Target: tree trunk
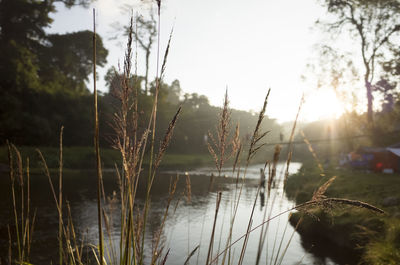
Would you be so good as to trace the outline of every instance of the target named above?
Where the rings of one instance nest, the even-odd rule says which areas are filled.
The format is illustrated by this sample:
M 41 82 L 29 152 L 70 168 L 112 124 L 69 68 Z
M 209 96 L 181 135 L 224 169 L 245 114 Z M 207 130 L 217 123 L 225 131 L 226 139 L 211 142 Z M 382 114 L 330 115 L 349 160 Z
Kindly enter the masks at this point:
M 148 92 L 148 76 L 149 66 L 149 62 L 150 50 L 149 50 L 147 51 L 146 52 L 146 63 L 145 68 L 146 66 L 145 73 L 145 85 L 144 90 L 146 96 Z
M 372 129 L 373 125 L 373 103 L 372 88 L 371 83 L 367 80 L 365 80 L 365 83 L 367 95 L 367 108 L 368 106 L 367 113 L 367 118 L 368 124 Z

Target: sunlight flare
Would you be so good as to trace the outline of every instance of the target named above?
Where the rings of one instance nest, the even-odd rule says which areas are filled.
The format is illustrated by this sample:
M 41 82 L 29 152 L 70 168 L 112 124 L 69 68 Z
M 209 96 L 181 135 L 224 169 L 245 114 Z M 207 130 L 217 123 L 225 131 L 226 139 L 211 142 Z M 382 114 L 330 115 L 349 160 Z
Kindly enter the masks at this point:
M 342 103 L 337 97 L 333 90 L 318 90 L 307 96 L 304 107 L 304 112 L 303 116 L 306 120 L 313 121 L 320 119 L 326 118 L 333 119 L 340 117 L 345 111 Z

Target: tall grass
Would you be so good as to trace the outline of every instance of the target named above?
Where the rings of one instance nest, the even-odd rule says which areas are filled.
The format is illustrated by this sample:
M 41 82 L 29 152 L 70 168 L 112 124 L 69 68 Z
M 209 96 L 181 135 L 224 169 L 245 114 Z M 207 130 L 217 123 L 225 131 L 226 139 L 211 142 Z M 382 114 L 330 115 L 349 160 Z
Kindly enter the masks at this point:
M 99 141 L 99 122 L 97 104 L 96 71 L 96 41 L 95 12 L 93 11 L 93 31 L 94 127 L 94 150 L 96 154 L 98 245 L 78 243 L 69 204 L 66 202 L 67 214 L 63 216 L 63 161 L 62 144 L 63 126 L 60 133 L 59 172 L 58 197 L 54 186 L 45 159 L 39 150 L 38 153 L 43 164 L 44 173 L 47 177 L 56 207 L 59 221 L 58 232 L 59 264 L 83 264 L 83 246 L 90 246 L 95 260 L 99 265 L 108 264 L 164 264 L 168 261 L 169 249 L 165 249 L 162 238 L 168 217 L 175 212 L 170 210 L 176 191 L 178 176 L 170 182 L 169 192 L 161 222 L 156 232 L 152 236 L 152 246 L 147 246 L 145 241 L 150 232 L 147 226 L 149 211 L 151 204 L 151 192 L 160 165 L 170 142 L 177 122 L 182 110 L 180 106 L 173 117 L 158 147 L 155 142 L 158 96 L 162 79 L 165 73 L 172 34 L 172 30 L 160 69 L 160 38 L 161 20 L 160 11 L 161 1 L 157 0 L 158 18 L 157 64 L 156 84 L 151 115 L 145 128 L 138 127 L 142 117 L 139 111 L 138 87 L 133 84 L 138 81 L 136 69 L 132 75 L 134 17 L 131 18 L 122 74 L 118 74 L 120 81 L 114 95 L 118 102 L 112 125 L 116 134 L 112 146 L 120 152 L 122 163 L 121 168 L 115 166 L 119 187 L 119 197 L 107 200 L 103 185 Z M 243 240 L 237 264 L 244 264 L 250 234 L 257 230 L 261 229 L 257 251 L 256 264 L 259 264 L 267 237 L 269 222 L 295 210 L 307 210 L 312 207 L 332 208 L 339 204 L 355 206 L 382 213 L 380 209 L 363 202 L 338 198 L 326 198 L 325 193 L 333 179 L 321 186 L 310 201 L 293 207 L 272 216 L 272 209 L 275 204 L 276 194 L 271 198 L 272 186 L 277 174 L 277 167 L 282 147 L 276 146 L 272 161 L 265 161 L 264 172 L 268 169 L 267 189 L 263 180 L 259 182 L 246 229 L 242 236 L 234 239 L 233 232 L 248 168 L 254 156 L 264 145 L 268 131 L 263 131 L 262 127 L 270 92 L 269 89 L 261 108 L 246 154 L 239 133 L 239 123 L 232 133 L 228 95 L 226 90 L 224 101 L 215 135 L 210 132 L 208 148 L 215 161 L 215 165 L 219 176 L 227 160 L 233 157 L 232 179 L 235 189 L 230 211 L 229 227 L 224 245 L 221 251 L 222 225 L 220 240 L 215 254 L 215 239 L 223 192 L 217 191 L 213 223 L 209 237 L 205 264 L 232 264 L 234 253 L 233 246 Z M 9 226 L 9 263 L 12 259 L 12 251 L 11 242 L 16 241 L 18 252 L 15 263 L 28 265 L 31 252 L 32 235 L 36 216 L 30 212 L 30 192 L 29 159 L 27 163 L 26 176 L 27 186 L 25 186 L 21 155 L 16 147 L 9 144 L 8 150 L 15 231 L 16 237 L 12 238 L 11 228 Z M 277 244 L 277 251 L 272 253 L 265 263 L 282 264 L 293 234 L 284 246 L 283 237 L 279 242 L 276 235 L 273 244 Z M 265 207 L 262 223 L 255 225 L 253 217 L 258 196 L 267 192 L 267 203 L 272 200 L 271 208 Z M 144 202 L 137 199 L 138 185 L 139 181 L 147 173 L 147 182 Z M 292 153 L 292 146 L 290 144 L 284 174 L 284 184 L 288 176 Z M 190 260 L 196 253 L 200 254 L 201 242 L 188 255 L 184 263 L 188 265 Z M 113 222 L 119 222 L 119 236 L 117 245 L 113 237 Z M 145 172 L 142 167 L 146 151 L 150 153 L 149 171 Z M 191 190 L 190 177 L 186 177 L 186 191 L 187 201 L 191 200 Z M 290 142 L 293 142 L 296 126 L 302 103 L 301 102 L 291 134 Z M 17 205 L 15 180 L 17 179 L 21 196 L 20 205 Z M 240 161 L 244 158 L 243 169 Z M 211 177 L 210 188 L 213 182 Z M 114 205 L 119 202 L 118 208 Z
M 96 32 L 95 9 L 93 9 L 93 78 L 94 112 L 94 144 L 96 156 L 96 162 L 97 184 L 97 196 L 98 224 L 99 242 L 100 264 L 103 265 L 104 263 L 104 256 L 103 237 L 102 214 L 101 215 L 102 210 L 101 201 L 101 192 L 102 174 L 100 157 L 99 136 L 99 124 L 98 111 L 97 94 L 96 79 L 97 81 L 96 72 Z
M 27 159 L 26 166 L 26 170 L 24 175 L 23 168 L 23 163 L 21 155 L 17 148 L 13 145 L 7 142 L 9 163 L 9 175 L 11 184 L 12 206 L 14 218 L 15 239 L 12 238 L 11 229 L 8 225 L 9 245 L 9 264 L 12 260 L 12 242 L 16 242 L 18 253 L 18 255 L 14 262 L 22 264 L 29 263 L 31 251 L 31 246 L 36 216 L 36 209 L 33 215 L 30 210 L 30 197 L 31 193 L 30 188 L 30 182 L 29 159 Z M 19 199 L 20 204 L 18 205 L 17 191 L 21 196 Z M 19 185 L 19 191 L 14 183 L 17 181 Z M 16 159 L 14 162 L 14 153 L 16 155 Z M 27 183 L 26 187 L 24 184 L 25 180 Z M 16 166 L 17 172 L 14 171 Z

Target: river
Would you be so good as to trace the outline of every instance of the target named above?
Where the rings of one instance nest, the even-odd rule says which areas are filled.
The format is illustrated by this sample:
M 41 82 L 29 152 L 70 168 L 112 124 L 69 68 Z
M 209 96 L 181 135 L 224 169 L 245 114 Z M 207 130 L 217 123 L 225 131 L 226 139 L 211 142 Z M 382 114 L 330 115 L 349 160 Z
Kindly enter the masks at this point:
M 166 264 L 183 264 L 190 252 L 199 245 L 199 248 L 190 260 L 190 264 L 205 264 L 212 230 L 218 191 L 222 192 L 221 202 L 217 220 L 213 252 L 214 256 L 225 247 L 230 222 L 233 196 L 237 195 L 236 176 L 232 176 L 231 169 L 224 169 L 221 174 L 224 177 L 216 177 L 210 190 L 210 174 L 216 176 L 217 172 L 211 168 L 200 168 L 189 172 L 177 171 L 164 171 L 157 176 L 152 193 L 152 202 L 149 217 L 149 232 L 145 243 L 151 247 L 152 235 L 160 224 L 165 208 L 170 178 L 180 175 L 175 199 L 172 204 L 179 203 L 175 211 L 171 210 L 163 235 L 165 250 L 170 249 Z M 345 264 L 336 259 L 334 255 L 330 257 L 327 247 L 315 247 L 303 240 L 288 222 L 288 212 L 270 221 L 267 235 L 264 245 L 260 264 L 295 264 Z M 37 218 L 33 238 L 31 260 L 33 264 L 50 264 L 50 260 L 56 265 L 58 257 L 57 238 L 58 220 L 56 208 L 49 186 L 47 178 L 42 175 L 33 175 L 31 179 L 31 206 L 37 210 Z M 79 238 L 84 238 L 86 243 L 97 244 L 97 224 L 96 179 L 93 172 L 65 173 L 63 184 L 63 192 L 64 200 L 70 203 L 73 221 Z M 233 241 L 245 234 L 258 189 L 261 165 L 253 165 L 248 168 L 233 231 Z M 280 164 L 276 180 L 269 198 L 266 193 L 258 195 L 253 218 L 252 227 L 262 223 L 266 211 L 266 216 L 274 216 L 293 207 L 294 203 L 288 200 L 282 192 L 284 164 Z M 2 174 L 0 181 L 0 249 L 0 264 L 5 261 L 8 249 L 8 239 L 7 224 L 13 224 L 10 199 L 10 184 L 7 175 Z M 261 228 L 250 233 L 243 264 L 255 264 Z M 115 174 L 110 172 L 104 174 L 105 195 L 111 197 L 113 193 L 118 191 Z M 232 247 L 233 264 L 237 263 L 243 243 L 242 239 Z M 191 188 L 191 201 L 187 201 L 182 194 L 186 185 L 186 175 L 190 176 Z M 119 229 L 117 220 L 112 229 L 113 242 L 118 242 Z M 290 163 L 289 173 L 296 173 L 300 167 L 301 163 Z M 138 202 L 143 201 L 144 192 L 142 187 L 138 195 Z M 119 216 L 117 208 L 115 216 Z

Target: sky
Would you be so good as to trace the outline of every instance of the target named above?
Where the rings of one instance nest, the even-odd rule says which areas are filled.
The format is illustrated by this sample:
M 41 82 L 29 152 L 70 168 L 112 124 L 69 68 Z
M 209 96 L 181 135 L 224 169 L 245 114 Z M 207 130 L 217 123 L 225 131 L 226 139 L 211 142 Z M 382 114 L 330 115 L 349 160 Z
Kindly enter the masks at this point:
M 174 28 L 165 79 L 169 83 L 176 79 L 180 81 L 183 92 L 203 94 L 209 98 L 211 105 L 222 106 L 224 92 L 227 87 L 231 108 L 257 112 L 261 109 L 267 91 L 271 87 L 271 92 L 266 113 L 270 118 L 275 118 L 280 122 L 294 120 L 303 92 L 306 100 L 300 116 L 300 120 L 311 121 L 339 114 L 340 108 L 332 91 L 317 90 L 314 82 L 305 82 L 301 77 L 306 71 L 306 65 L 315 54 L 315 45 L 321 39 L 321 31 L 314 28 L 314 22 L 325 15 L 324 9 L 314 0 L 251 0 L 247 1 L 237 0 L 164 0 L 161 16 L 161 53 L 163 53 L 172 27 Z M 107 69 L 123 61 L 125 37 L 121 37 L 117 41 L 108 39 L 116 33 L 111 25 L 116 22 L 127 25 L 129 21 L 129 14 L 123 13 L 120 8 L 127 0 L 97 0 L 87 9 L 79 7 L 67 9 L 61 5 L 57 5 L 57 13 L 52 15 L 54 22 L 47 32 L 52 33 L 64 33 L 87 29 L 92 30 L 92 8 L 96 8 L 97 32 L 102 36 L 105 46 L 109 50 L 108 65 L 99 70 L 100 77 L 98 87 L 103 91 L 108 91 L 103 80 Z M 135 4 L 133 13 L 148 14 L 146 5 Z M 139 74 L 144 72 L 144 54 L 139 51 Z M 154 49 L 150 64 L 150 72 L 154 77 L 156 60 Z

